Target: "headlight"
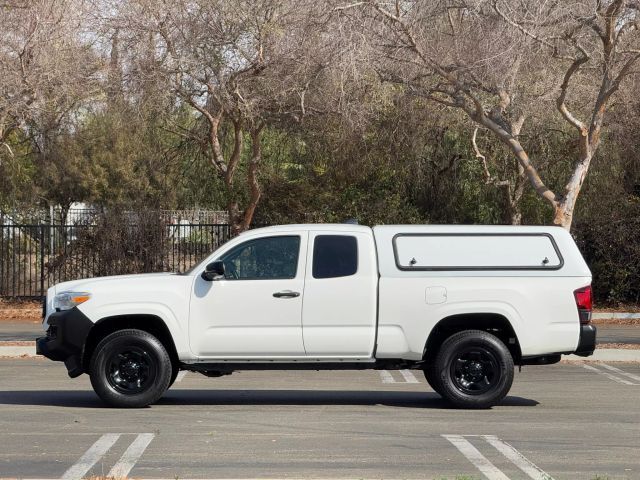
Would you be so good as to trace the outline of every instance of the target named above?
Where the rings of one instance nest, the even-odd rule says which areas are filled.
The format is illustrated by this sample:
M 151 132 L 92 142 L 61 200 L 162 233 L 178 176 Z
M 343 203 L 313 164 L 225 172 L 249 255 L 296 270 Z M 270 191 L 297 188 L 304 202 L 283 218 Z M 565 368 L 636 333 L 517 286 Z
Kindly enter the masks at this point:
M 91 294 L 87 292 L 61 292 L 54 297 L 53 307 L 57 311 L 68 310 L 87 301 L 91 298 Z

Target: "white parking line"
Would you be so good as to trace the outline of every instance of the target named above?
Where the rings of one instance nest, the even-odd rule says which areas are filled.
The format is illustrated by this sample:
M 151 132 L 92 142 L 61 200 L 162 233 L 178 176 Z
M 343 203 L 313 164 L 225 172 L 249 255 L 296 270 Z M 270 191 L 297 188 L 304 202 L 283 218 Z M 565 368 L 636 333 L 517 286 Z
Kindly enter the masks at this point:
M 460 435 L 441 435 L 450 442 L 484 475 L 490 480 L 509 480 L 509 478 L 474 447 L 470 442 Z
M 409 370 L 400 370 L 401 375 L 403 376 L 406 381 L 406 383 L 420 383 L 416 378 L 413 373 Z
M 181 382 L 184 378 L 188 372 L 187 370 L 183 370 L 179 372 L 176 378 L 175 382 Z
M 598 365 L 600 366 L 611 371 L 613 371 L 619 374 L 640 382 L 640 376 L 629 373 L 626 372 L 616 367 L 615 367 L 603 363 Z
M 62 475 L 61 479 L 66 480 L 80 480 L 106 453 L 116 442 L 120 436 L 120 434 L 104 434 L 89 448 L 81 458 Z
M 395 379 L 393 377 L 389 371 L 385 370 L 380 370 L 379 373 L 383 384 L 384 383 L 396 383 Z
M 495 448 L 506 458 L 533 480 L 555 480 L 551 476 L 535 465 L 511 445 L 503 441 L 494 435 L 441 435 L 450 442 L 486 477 L 490 480 L 509 480 L 509 478 L 464 437 L 482 437 L 491 445 Z
M 385 370 L 380 370 L 379 372 L 381 379 L 382 383 L 406 383 L 419 384 L 419 381 L 410 370 L 399 370 L 400 373 L 405 381 L 397 381 L 389 371 Z
M 123 454 L 119 461 L 115 464 L 106 477 L 115 479 L 126 478 L 134 466 L 153 439 L 155 435 L 151 433 L 141 433 L 136 438 Z
M 595 372 L 608 378 L 619 383 L 627 385 L 635 385 L 635 384 L 627 380 L 623 379 L 604 371 L 598 369 L 593 366 L 584 364 L 583 367 L 588 370 Z
M 498 437 L 491 435 L 484 435 L 485 440 L 493 446 L 508 459 L 531 478 L 535 480 L 553 480 L 553 478 L 534 464 L 508 443 L 501 441 Z

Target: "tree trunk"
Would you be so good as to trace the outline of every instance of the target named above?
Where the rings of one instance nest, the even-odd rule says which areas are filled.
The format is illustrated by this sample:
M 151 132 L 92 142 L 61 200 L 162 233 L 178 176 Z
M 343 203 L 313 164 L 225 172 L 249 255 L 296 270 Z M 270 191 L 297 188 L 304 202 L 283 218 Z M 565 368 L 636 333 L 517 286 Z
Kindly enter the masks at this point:
M 510 199 L 510 205 L 509 209 L 511 214 L 510 223 L 513 225 L 522 225 L 522 213 L 520 204 L 523 196 L 526 183 L 526 177 L 522 166 L 517 160 L 515 161 L 518 174 L 515 180 L 515 185 L 513 189 L 513 193 Z
M 234 199 L 230 199 L 227 204 L 228 220 L 230 226 L 230 230 L 231 236 L 236 236 L 243 231 L 242 224 L 242 219 L 239 210 L 238 202 Z
M 262 125 L 252 129 L 251 133 L 252 143 L 252 154 L 247 167 L 247 184 L 249 188 L 249 199 L 247 200 L 246 207 L 241 211 L 233 190 L 233 171 L 228 169 L 225 178 L 225 182 L 227 197 L 229 200 L 227 204 L 231 234 L 235 236 L 249 229 L 253 220 L 254 215 L 262 193 L 258 178 L 258 172 L 262 157 L 261 142 Z
M 261 143 L 261 136 L 262 126 L 258 126 L 252 130 L 251 134 L 252 140 L 252 155 L 248 165 L 247 176 L 247 182 L 250 189 L 250 197 L 244 213 L 244 217 L 241 225 L 242 231 L 249 229 L 259 201 L 261 196 L 261 189 L 258 178 L 258 169 L 262 158 Z
M 565 187 L 565 195 L 555 204 L 553 224 L 564 228 L 570 231 L 574 214 L 575 205 L 591 163 L 592 155 L 586 155 L 580 160 L 575 168 L 569 181 Z

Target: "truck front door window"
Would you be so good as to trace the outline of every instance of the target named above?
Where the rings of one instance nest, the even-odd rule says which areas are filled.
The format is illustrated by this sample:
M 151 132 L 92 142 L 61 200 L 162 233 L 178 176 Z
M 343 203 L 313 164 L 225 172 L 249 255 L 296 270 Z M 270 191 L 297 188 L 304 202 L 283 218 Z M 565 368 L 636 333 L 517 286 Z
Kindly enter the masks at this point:
M 247 241 L 237 246 L 221 258 L 225 266 L 225 278 L 230 279 L 250 280 L 265 279 L 292 279 L 296 277 L 300 244 L 300 236 L 276 236 Z

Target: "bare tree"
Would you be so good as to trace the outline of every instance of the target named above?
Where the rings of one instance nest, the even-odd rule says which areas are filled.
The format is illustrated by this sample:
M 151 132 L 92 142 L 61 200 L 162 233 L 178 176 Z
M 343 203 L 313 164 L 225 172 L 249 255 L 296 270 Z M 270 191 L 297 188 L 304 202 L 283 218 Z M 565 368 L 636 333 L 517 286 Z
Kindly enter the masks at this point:
M 84 6 L 83 2 L 67 0 L 41 0 L 32 2 L 10 2 L 0 8 L 0 142 L 5 142 L 12 132 L 20 128 L 35 140 L 37 147 L 43 130 L 59 126 L 78 105 L 80 101 L 93 93 L 89 83 L 99 66 L 88 42 L 82 39 Z
M 462 111 L 478 126 L 485 129 L 509 149 L 517 160 L 519 169 L 539 196 L 553 208 L 553 223 L 570 230 L 577 199 L 592 161 L 600 145 L 606 114 L 625 77 L 632 74 L 640 56 L 640 42 L 637 30 L 640 10 L 638 1 L 610 0 L 555 2 L 508 0 L 494 0 L 427 2 L 397 0 L 393 2 L 362 1 L 339 6 L 335 10 L 346 17 L 355 9 L 363 13 L 356 20 L 367 29 L 374 51 L 379 52 L 378 65 L 383 79 L 404 85 L 408 92 Z M 578 149 L 571 173 L 562 191 L 556 193 L 544 182 L 537 162 L 531 159 L 520 135 L 525 122 L 537 121 L 555 128 L 553 111 L 575 132 Z
M 262 158 L 262 140 L 266 126 L 279 115 L 292 113 L 278 108 L 285 104 L 280 98 L 295 90 L 298 83 L 283 77 L 282 63 L 291 61 L 293 51 L 298 48 L 300 28 L 294 28 L 300 11 L 295 3 L 271 0 L 230 2 L 224 1 L 199 1 L 155 2 L 147 0 L 133 0 L 123 9 L 119 21 L 123 29 L 138 35 L 138 41 L 152 35 L 156 57 L 151 75 L 163 75 L 170 79 L 177 100 L 189 106 L 197 115 L 199 122 L 191 131 L 182 129 L 175 132 L 198 144 L 224 185 L 228 213 L 233 232 L 237 233 L 249 228 L 261 196 L 259 175 Z M 236 180 L 240 170 L 245 170 L 246 189 L 241 188 Z M 303 99 L 300 104 L 304 110 L 304 91 L 300 91 Z

